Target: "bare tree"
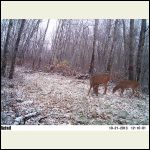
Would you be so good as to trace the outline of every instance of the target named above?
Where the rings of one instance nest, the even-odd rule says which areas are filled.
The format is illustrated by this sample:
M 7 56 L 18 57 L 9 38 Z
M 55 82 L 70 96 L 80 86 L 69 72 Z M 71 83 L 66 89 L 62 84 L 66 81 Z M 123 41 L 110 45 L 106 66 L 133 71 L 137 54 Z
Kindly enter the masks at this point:
M 94 72 L 94 58 L 96 46 L 97 34 L 98 27 L 99 21 L 98 19 L 95 19 L 94 33 L 93 47 L 93 50 L 90 64 L 89 69 L 89 74 L 91 74 L 91 76 Z
M 44 43 L 47 31 L 49 25 L 49 21 L 51 20 L 48 20 L 47 24 L 43 37 L 42 42 L 40 46 L 39 54 L 38 67 L 39 68 L 40 68 L 41 62 L 41 55 Z
M 137 81 L 139 81 L 141 76 L 141 65 L 142 61 L 141 61 L 144 48 L 145 39 L 146 25 L 146 19 L 142 19 L 141 26 L 140 36 L 139 41 L 138 49 L 137 58 L 137 64 L 136 69 Z
M 11 66 L 9 74 L 9 79 L 12 79 L 13 77 L 14 70 L 16 57 L 18 50 L 18 48 L 20 40 L 21 35 L 25 24 L 25 21 L 27 20 L 23 19 L 21 20 L 21 24 L 18 34 L 17 41 L 16 42 L 14 51 L 11 63 Z
M 128 74 L 128 73 L 127 70 L 128 72 L 127 67 L 127 62 L 128 56 L 127 58 L 128 50 L 127 46 L 126 33 L 126 26 L 124 18 L 122 21 L 123 25 L 123 37 L 124 45 L 123 43 L 124 47 L 124 62 L 125 76 L 129 75 Z
M 40 19 L 38 20 L 33 21 L 35 20 L 31 20 L 31 26 L 30 24 L 31 28 L 32 29 L 25 31 L 28 33 L 24 34 L 28 36 L 27 37 L 25 40 L 24 44 L 22 46 L 22 50 L 20 51 L 21 59 L 20 57 L 21 61 L 21 65 L 23 65 L 25 57 L 25 52 L 28 51 L 30 44 L 32 38 L 35 32 L 37 32 L 37 31 L 39 27 L 39 25 L 41 21 Z
M 115 23 L 113 35 L 113 41 L 111 47 L 110 53 L 108 58 L 107 69 L 106 69 L 109 73 L 111 71 L 112 65 L 113 53 L 112 55 L 115 44 L 116 40 L 117 37 L 116 36 L 118 21 L 118 18 L 117 20 L 116 18 Z
M 109 47 L 111 39 L 111 35 L 112 21 L 113 20 L 109 19 L 107 21 L 105 34 L 102 35 L 105 36 L 105 41 L 101 43 L 104 43 L 103 50 L 102 55 L 101 53 L 102 56 L 101 57 L 104 63 L 102 64 L 104 64 L 104 68 L 106 68 L 107 62 L 106 55 L 107 57 L 106 53 L 107 54 Z
M 66 20 L 60 19 L 62 20 L 58 20 L 58 26 L 53 40 L 51 50 L 53 52 L 51 57 L 50 55 L 50 59 L 49 64 L 54 63 L 56 62 L 54 62 L 57 58 L 58 60 L 59 52 L 59 48 L 61 44 L 62 36 L 64 33 L 63 34 L 63 29 L 65 21 Z
M 129 41 L 129 69 L 128 67 L 129 74 L 129 78 L 128 76 L 129 80 L 133 80 L 134 78 L 134 69 L 133 64 L 134 56 L 133 58 L 134 50 L 134 19 L 130 19 L 130 26 Z
M 33 20 L 32 19 L 26 20 L 20 39 L 18 49 L 16 54 L 16 42 L 18 41 L 18 37 L 22 20 L 14 19 L 12 21 L 13 25 L 9 36 L 9 42 L 10 43 L 6 44 L 8 29 L 9 20 L 5 19 L 1 21 L 1 43 L 1 52 L 4 56 L 4 47 L 7 47 L 7 58 L 3 57 L 1 64 L 4 65 L 3 61 L 6 61 L 7 66 L 11 65 L 12 69 L 12 62 L 8 60 L 13 60 L 16 64 L 16 65 L 20 65 L 22 60 L 22 65 L 25 65 L 29 67 L 44 69 L 49 69 L 49 64 L 65 63 L 72 69 L 82 73 L 87 73 L 94 74 L 93 68 L 100 72 L 110 71 L 112 73 L 121 74 L 124 78 L 125 73 L 132 81 L 136 76 L 136 80 L 139 77 L 141 81 L 141 86 L 145 89 L 149 87 L 147 83 L 149 79 L 148 74 L 150 73 L 146 66 L 149 66 L 148 58 L 149 50 L 149 41 L 147 37 L 150 36 L 145 28 L 144 39 L 143 38 L 142 26 L 140 20 L 122 20 L 102 19 L 97 21 L 88 19 L 62 19 L 58 20 L 58 25 L 56 29 L 52 34 L 51 41 L 45 38 L 48 28 L 49 21 L 47 19 L 47 24 L 44 30 L 42 25 L 42 21 L 37 19 Z M 140 64 L 140 73 L 138 73 L 138 68 Z M 16 61 L 14 61 L 14 54 L 16 58 Z M 142 44 L 144 41 L 144 45 Z M 2 73 L 2 67 L 1 68 Z
M 7 63 L 7 58 L 8 48 L 10 37 L 10 32 L 13 24 L 12 23 L 12 19 L 10 19 L 9 22 L 7 34 L 6 41 L 4 47 L 3 55 L 2 62 L 1 75 L 4 76 L 5 76 L 6 67 Z

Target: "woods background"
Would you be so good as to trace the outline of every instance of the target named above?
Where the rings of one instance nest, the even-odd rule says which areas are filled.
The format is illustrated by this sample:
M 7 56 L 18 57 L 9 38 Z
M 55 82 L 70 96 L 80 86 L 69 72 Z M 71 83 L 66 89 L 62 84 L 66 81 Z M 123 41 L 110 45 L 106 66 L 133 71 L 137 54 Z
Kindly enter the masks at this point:
M 118 80 L 123 78 L 140 81 L 141 88 L 144 93 L 148 93 L 149 89 L 149 22 L 145 19 L 99 19 L 81 19 L 83 20 L 75 19 L 62 19 L 56 20 L 56 30 L 53 31 L 50 39 L 46 38 L 47 32 L 51 19 L 47 20 L 47 25 L 43 27 L 43 20 L 32 20 L 18 19 L 20 20 L 12 19 L 3 19 L 1 22 L 1 71 L 2 76 L 7 76 L 11 79 L 13 76 L 15 65 L 30 67 L 34 70 L 44 71 L 48 72 L 52 71 L 63 72 L 63 75 L 76 75 L 80 73 L 85 74 L 92 74 L 98 72 L 111 72 Z

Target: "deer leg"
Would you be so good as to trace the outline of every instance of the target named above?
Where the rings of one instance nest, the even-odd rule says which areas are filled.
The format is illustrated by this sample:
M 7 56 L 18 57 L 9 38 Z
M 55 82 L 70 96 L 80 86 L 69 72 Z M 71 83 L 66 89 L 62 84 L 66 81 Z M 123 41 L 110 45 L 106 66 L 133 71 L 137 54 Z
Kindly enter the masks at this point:
M 94 92 L 98 97 L 98 85 L 97 85 L 93 87 Z
M 132 91 L 133 92 L 131 96 L 131 97 L 135 94 L 135 90 L 133 88 Z
M 134 89 L 132 89 L 132 94 L 128 97 L 131 98 L 132 98 L 132 97 L 135 93 Z
M 90 85 L 90 88 L 88 94 L 88 96 L 92 87 L 92 85 Z
M 133 93 L 132 96 L 136 94 L 136 95 L 139 99 L 139 93 L 137 89 L 132 89 Z
M 138 90 L 139 89 L 136 89 L 136 93 L 138 98 L 140 98 L 140 94 Z
M 121 89 L 120 96 L 120 97 L 123 96 L 124 89 Z
M 107 89 L 107 85 L 105 85 L 104 95 L 105 94 L 106 94 Z
M 133 88 L 133 96 L 135 94 L 135 90 Z

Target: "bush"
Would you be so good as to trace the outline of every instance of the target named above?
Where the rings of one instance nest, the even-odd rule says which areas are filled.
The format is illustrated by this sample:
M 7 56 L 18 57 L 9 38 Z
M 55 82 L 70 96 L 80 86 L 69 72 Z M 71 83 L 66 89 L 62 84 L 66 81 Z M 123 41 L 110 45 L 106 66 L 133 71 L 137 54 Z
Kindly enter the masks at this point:
M 60 74 L 64 76 L 76 76 L 77 73 L 76 72 L 73 68 L 71 68 L 68 61 L 67 60 L 63 60 L 65 61 L 62 61 L 54 65 L 46 66 L 43 67 L 44 72 L 49 72 L 56 73 Z

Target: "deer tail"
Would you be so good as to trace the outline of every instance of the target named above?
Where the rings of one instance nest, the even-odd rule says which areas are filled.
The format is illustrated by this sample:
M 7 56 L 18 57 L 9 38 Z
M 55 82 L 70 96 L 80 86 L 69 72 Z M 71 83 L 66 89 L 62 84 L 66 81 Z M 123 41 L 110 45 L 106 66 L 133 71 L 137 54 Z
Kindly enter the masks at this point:
M 90 91 L 92 87 L 92 85 L 90 83 L 90 88 L 87 95 L 89 95 Z

